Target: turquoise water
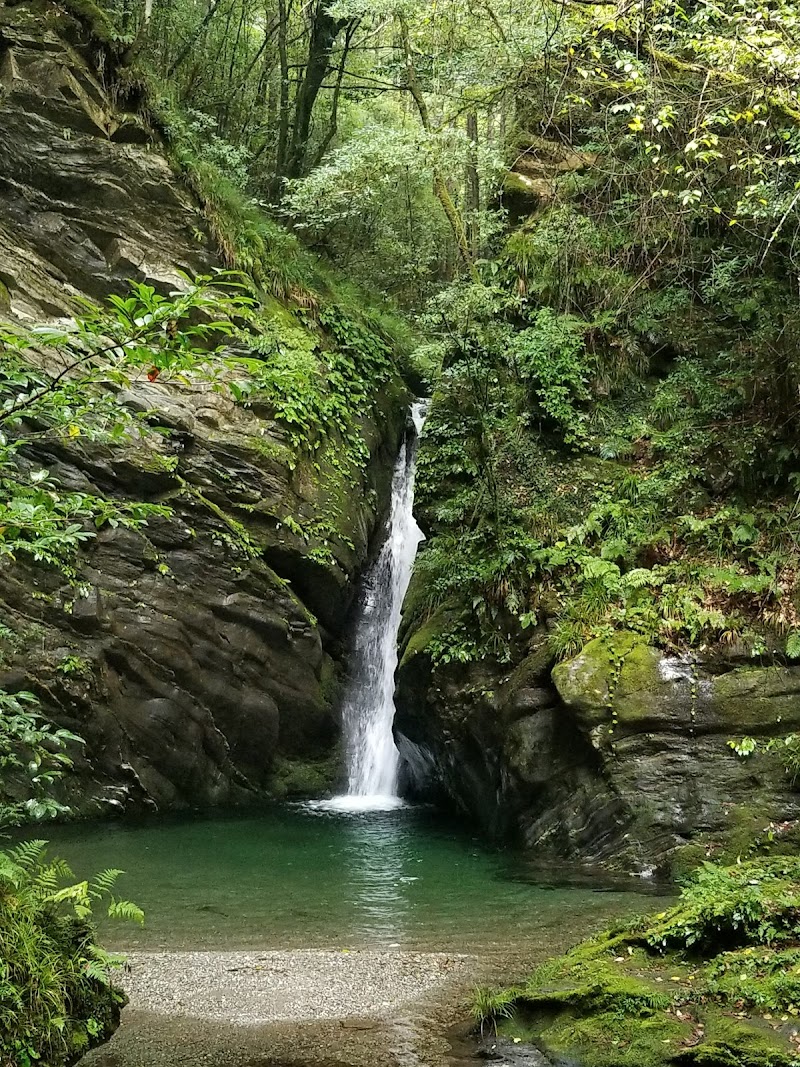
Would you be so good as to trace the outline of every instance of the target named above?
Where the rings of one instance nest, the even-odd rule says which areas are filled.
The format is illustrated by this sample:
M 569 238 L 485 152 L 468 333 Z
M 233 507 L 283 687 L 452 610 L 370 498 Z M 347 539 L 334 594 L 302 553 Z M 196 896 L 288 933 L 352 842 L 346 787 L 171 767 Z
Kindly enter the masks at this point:
M 53 852 L 62 855 L 80 877 L 110 866 L 123 868 L 118 894 L 136 901 L 148 915 L 144 929 L 117 922 L 100 930 L 108 944 L 127 949 L 284 948 L 307 947 L 391 947 L 432 951 L 482 952 L 507 949 L 510 943 L 564 944 L 616 916 L 652 910 L 659 902 L 637 881 L 609 887 L 601 878 L 566 884 L 563 872 L 534 871 L 505 854 L 488 849 L 461 828 L 424 809 L 404 808 L 395 811 L 354 814 L 327 812 L 300 805 L 278 807 L 257 815 L 188 820 L 169 819 L 145 823 L 81 824 L 48 828 Z

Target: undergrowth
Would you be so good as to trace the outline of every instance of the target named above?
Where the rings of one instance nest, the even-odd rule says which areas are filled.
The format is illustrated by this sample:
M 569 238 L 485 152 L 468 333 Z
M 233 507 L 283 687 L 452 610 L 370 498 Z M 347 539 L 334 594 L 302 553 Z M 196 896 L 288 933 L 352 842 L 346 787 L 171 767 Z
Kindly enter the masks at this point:
M 746 1064 L 756 1067 L 788 1067 L 798 1062 L 797 1020 L 800 1015 L 799 944 L 800 859 L 788 857 L 768 860 L 758 859 L 725 868 L 706 863 L 685 886 L 677 903 L 662 914 L 626 921 L 580 944 L 562 956 L 542 964 L 526 981 L 507 990 L 476 990 L 472 1011 L 478 1023 L 533 1041 L 556 1056 L 576 1055 L 589 1067 L 656 1067 L 665 1063 Z
M 793 410 L 770 396 L 761 370 L 742 354 L 744 344 L 752 347 L 785 296 L 774 278 L 751 274 L 746 263 L 714 257 L 701 306 L 679 277 L 642 284 L 607 257 L 630 239 L 623 223 L 583 217 L 575 207 L 552 208 L 509 238 L 501 270 L 479 285 L 461 285 L 432 303 L 430 326 L 446 329 L 442 368 L 419 459 L 418 504 L 429 538 L 418 562 L 419 580 L 412 596 L 418 619 L 428 618 L 444 605 L 458 610 L 449 631 L 438 634 L 434 658 L 444 662 L 498 656 L 508 661 L 523 653 L 530 631 L 545 625 L 554 659 L 573 656 L 590 640 L 624 628 L 669 651 L 725 645 L 743 657 L 792 660 L 800 655 L 800 525 L 798 453 L 792 427 Z M 736 312 L 721 281 L 725 261 L 739 291 L 746 285 L 760 295 L 757 328 L 751 302 Z M 637 291 L 620 311 L 614 301 L 626 286 Z
M 114 897 L 114 885 L 121 871 L 107 870 L 89 882 L 77 882 L 64 861 L 47 859 L 43 842 L 28 841 L 0 855 L 0 1064 L 4 1067 L 30 1067 L 37 1062 L 52 1067 L 71 1062 L 90 1048 L 108 1039 L 116 1028 L 125 996 L 112 985 L 112 974 L 122 960 L 107 953 L 95 943 L 91 921 L 93 910 L 101 905 L 110 917 L 142 921 L 142 913 L 134 904 Z

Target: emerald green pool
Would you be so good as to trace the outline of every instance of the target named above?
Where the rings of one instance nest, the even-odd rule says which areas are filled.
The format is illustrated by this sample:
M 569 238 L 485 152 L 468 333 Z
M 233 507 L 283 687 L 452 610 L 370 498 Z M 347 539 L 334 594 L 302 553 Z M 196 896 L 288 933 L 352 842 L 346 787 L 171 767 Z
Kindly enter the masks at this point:
M 659 905 L 650 887 L 636 879 L 610 886 L 604 878 L 569 879 L 562 871 L 532 870 L 511 854 L 490 850 L 458 826 L 423 808 L 407 807 L 385 812 L 345 813 L 298 806 L 279 806 L 255 815 L 129 823 L 79 824 L 48 828 L 53 852 L 62 855 L 80 877 L 111 866 L 125 870 L 118 892 L 144 908 L 147 918 L 144 928 L 115 923 L 100 930 L 107 942 L 124 949 L 388 947 L 430 951 L 477 952 L 503 951 L 520 942 L 561 945 L 618 915 L 651 910 Z

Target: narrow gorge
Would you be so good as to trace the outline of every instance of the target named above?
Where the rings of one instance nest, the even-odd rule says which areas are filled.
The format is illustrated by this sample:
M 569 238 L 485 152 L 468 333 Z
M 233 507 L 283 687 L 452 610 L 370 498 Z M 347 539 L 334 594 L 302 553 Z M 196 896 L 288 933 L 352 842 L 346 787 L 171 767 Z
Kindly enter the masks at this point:
M 462 1067 L 487 1060 L 509 1067 L 796 1067 L 800 1062 L 800 791 L 800 384 L 797 246 L 800 196 L 800 10 L 786 0 L 730 4 L 311 0 L 0 0 L 0 829 L 0 1067 Z

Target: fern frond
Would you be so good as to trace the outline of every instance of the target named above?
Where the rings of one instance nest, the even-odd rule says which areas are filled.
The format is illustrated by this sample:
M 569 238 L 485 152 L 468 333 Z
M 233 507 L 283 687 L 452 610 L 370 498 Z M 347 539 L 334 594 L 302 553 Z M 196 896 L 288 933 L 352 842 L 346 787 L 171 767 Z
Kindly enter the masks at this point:
M 141 925 L 144 923 L 145 916 L 142 909 L 132 902 L 128 901 L 120 901 L 112 900 L 109 905 L 107 913 L 110 918 L 122 919 L 135 922 Z
M 110 974 L 106 964 L 97 960 L 90 959 L 85 961 L 84 968 L 84 973 L 88 978 L 106 986 L 111 984 Z
M 796 630 L 792 630 L 788 635 L 786 643 L 786 656 L 791 659 L 796 659 L 800 658 L 800 631 Z
M 46 852 L 47 842 L 42 840 L 31 840 L 20 844 L 11 849 L 8 854 L 14 863 L 29 873 L 42 864 Z
M 645 586 L 652 583 L 654 578 L 653 572 L 649 569 L 645 568 L 634 568 L 621 576 L 620 583 L 625 590 L 634 590 Z
M 23 885 L 27 877 L 25 870 L 19 864 L 14 862 L 10 854 L 0 853 L 0 891 L 7 888 L 18 889 Z
M 119 869 L 106 869 L 95 876 L 90 885 L 90 895 L 95 899 L 111 893 L 118 879 L 124 872 Z

